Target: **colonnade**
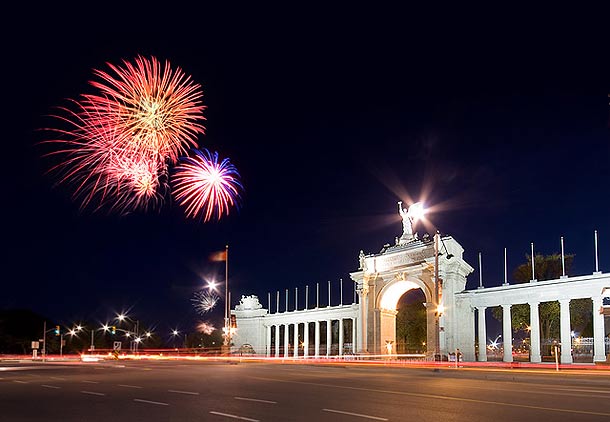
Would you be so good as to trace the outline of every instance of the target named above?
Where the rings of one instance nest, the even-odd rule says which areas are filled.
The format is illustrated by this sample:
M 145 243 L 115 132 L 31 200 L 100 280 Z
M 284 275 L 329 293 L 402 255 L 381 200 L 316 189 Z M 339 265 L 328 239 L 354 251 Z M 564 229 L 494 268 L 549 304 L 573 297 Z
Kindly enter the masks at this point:
M 602 306 L 603 297 L 591 297 L 592 303 L 594 361 L 605 361 L 605 342 L 604 315 L 599 311 Z M 573 363 L 572 352 L 572 342 L 570 318 L 570 299 L 559 299 L 560 311 L 560 329 L 561 363 Z M 538 363 L 542 361 L 541 354 L 540 319 L 539 309 L 540 301 L 527 301 L 530 309 L 530 362 Z M 502 314 L 503 362 L 513 362 L 512 351 L 513 347 L 512 336 L 511 304 L 501 304 Z M 486 324 L 485 310 L 488 306 L 476 306 L 478 317 L 478 361 L 487 361 Z
M 331 356 L 333 342 L 332 333 L 332 327 L 333 321 L 338 321 L 338 356 L 344 356 L 345 331 L 344 322 L 351 319 L 351 337 L 352 351 L 355 351 L 356 337 L 357 318 L 341 318 L 337 319 L 330 319 L 301 322 L 291 322 L 287 323 L 266 325 L 266 357 L 282 357 L 280 346 L 283 326 L 283 357 L 287 358 L 290 357 L 290 327 L 293 327 L 292 355 L 294 358 L 303 357 L 305 358 L 310 357 L 310 343 L 309 334 L 310 324 L 314 324 L 314 337 L 313 341 L 314 349 L 313 357 L 318 358 L 322 356 Z M 326 327 L 326 335 L 325 350 L 321 350 L 321 325 L 323 322 Z M 303 325 L 303 333 L 302 352 L 299 351 L 301 345 L 299 337 L 299 328 Z M 273 346 L 272 341 L 273 333 L 275 338 Z M 272 345 L 274 349 L 272 354 Z

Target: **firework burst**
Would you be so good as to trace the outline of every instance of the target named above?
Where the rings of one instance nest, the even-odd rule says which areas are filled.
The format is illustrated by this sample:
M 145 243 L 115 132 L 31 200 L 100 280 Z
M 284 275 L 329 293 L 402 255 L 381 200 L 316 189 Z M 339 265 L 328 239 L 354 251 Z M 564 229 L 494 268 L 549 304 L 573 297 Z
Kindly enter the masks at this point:
M 219 220 L 223 215 L 228 214 L 231 206 L 237 206 L 242 188 L 239 174 L 234 166 L 230 163 L 228 157 L 219 162 L 218 152 L 211 153 L 205 149 L 200 150 L 194 149 L 195 157 L 183 157 L 176 168 L 176 172 L 173 178 L 173 192 L 180 205 L 185 207 L 187 217 L 195 217 L 200 215 L 206 223 L 214 217 Z
M 220 299 L 220 297 L 214 293 L 209 291 L 204 290 L 195 293 L 194 298 L 191 299 L 196 310 L 202 315 L 212 310 L 216 305 Z
M 80 100 L 70 100 L 71 107 L 59 107 L 60 113 L 53 116 L 66 125 L 68 129 L 46 129 L 56 135 L 55 139 L 44 141 L 61 147 L 49 154 L 62 157 L 63 161 L 50 169 L 59 173 L 59 183 L 71 183 L 75 185 L 74 198 L 81 201 L 81 208 L 97 202 L 96 209 L 104 207 L 124 213 L 153 206 L 161 202 L 169 188 L 167 181 L 168 166 L 177 163 L 178 157 L 196 144 L 196 135 L 204 133 L 202 96 L 201 87 L 184 74 L 180 68 L 172 69 L 167 61 L 163 65 L 155 58 L 147 59 L 140 56 L 135 59 L 135 64 L 125 61 L 123 67 L 108 64 L 111 72 L 93 70 L 99 81 L 89 82 L 99 93 L 82 95 Z
M 200 333 L 208 335 L 212 334 L 216 329 L 213 325 L 206 321 L 200 321 L 197 326 L 197 329 Z

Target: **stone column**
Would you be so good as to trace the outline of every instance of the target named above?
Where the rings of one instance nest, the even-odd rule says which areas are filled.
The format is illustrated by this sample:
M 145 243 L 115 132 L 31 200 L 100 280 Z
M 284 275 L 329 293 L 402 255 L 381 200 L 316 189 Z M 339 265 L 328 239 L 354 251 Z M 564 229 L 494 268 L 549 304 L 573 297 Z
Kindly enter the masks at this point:
M 572 350 L 571 337 L 570 312 L 569 306 L 570 304 L 570 299 L 559 299 L 560 307 L 560 331 L 561 353 L 561 363 L 565 363 L 568 364 L 573 362 L 571 350 Z
M 307 358 L 309 354 L 309 322 L 305 322 L 304 325 L 304 345 L 303 358 Z
M 332 324 L 332 320 L 327 320 L 326 323 L 327 328 L 326 333 L 326 341 L 327 339 L 326 348 L 326 357 L 330 356 L 331 352 L 332 333 L 331 330 Z
M 294 357 L 297 358 L 298 358 L 299 354 L 299 339 L 298 335 L 299 327 L 300 324 L 299 323 L 295 323 L 294 326 Z
M 605 336 L 604 315 L 600 313 L 603 303 L 602 297 L 592 297 L 593 305 L 593 316 L 592 314 L 593 322 L 594 350 L 593 362 L 606 362 L 605 347 Z
M 357 337 L 359 341 L 358 347 L 354 349 L 360 353 L 366 353 L 368 350 L 367 323 L 367 310 L 368 302 L 367 297 L 368 291 L 360 289 L 359 294 L 359 301 L 360 319 L 360 323 L 357 327 Z
M 275 326 L 275 357 L 279 357 L 280 355 L 280 326 L 281 325 L 277 324 Z
M 270 357 L 271 355 L 271 327 L 272 326 L 268 325 L 266 327 L 266 336 L 265 349 L 265 353 L 266 357 Z
M 486 362 L 487 358 L 486 347 L 487 347 L 486 340 L 486 317 L 485 313 L 486 307 L 477 307 L 478 311 L 478 347 L 479 353 L 478 360 L 482 362 Z
M 289 324 L 284 324 L 284 330 L 285 328 L 284 337 L 284 357 L 287 358 L 289 357 Z
M 530 362 L 535 363 L 539 363 L 543 360 L 541 358 L 540 341 L 540 330 L 539 307 L 539 302 L 529 302 L 530 310 Z
M 339 356 L 343 356 L 343 352 L 344 334 L 343 319 L 339 318 L 338 322 L 339 326 L 339 337 L 338 352 Z
M 315 358 L 319 358 L 320 346 L 320 321 L 316 320 L 314 323 L 315 330 L 314 341 L 314 356 Z
M 356 343 L 357 339 L 356 334 L 357 318 L 352 318 L 352 353 L 355 354 L 357 349 L 356 348 Z
M 511 312 L 511 305 L 501 305 L 503 312 L 503 347 L 504 351 L 503 356 L 503 362 L 513 362 L 512 349 L 512 335 Z

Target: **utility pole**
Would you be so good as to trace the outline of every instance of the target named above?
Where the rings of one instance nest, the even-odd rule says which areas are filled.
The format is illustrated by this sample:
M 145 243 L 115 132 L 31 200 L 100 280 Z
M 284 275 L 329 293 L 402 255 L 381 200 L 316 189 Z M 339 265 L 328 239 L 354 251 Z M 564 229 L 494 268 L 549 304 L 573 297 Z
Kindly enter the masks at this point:
M 43 330 L 43 348 L 42 352 L 43 358 L 43 362 L 45 362 L 46 356 L 46 321 L 44 321 Z

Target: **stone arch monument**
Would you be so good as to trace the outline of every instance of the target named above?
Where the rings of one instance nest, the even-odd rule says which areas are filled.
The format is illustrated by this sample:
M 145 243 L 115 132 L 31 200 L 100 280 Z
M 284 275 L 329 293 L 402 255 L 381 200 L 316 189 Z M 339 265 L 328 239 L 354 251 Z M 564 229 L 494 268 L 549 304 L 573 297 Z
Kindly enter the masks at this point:
M 361 353 L 382 354 L 385 350 L 384 344 L 395 342 L 397 303 L 402 295 L 412 289 L 421 289 L 426 299 L 427 321 L 427 336 L 428 354 L 433 357 L 435 353 L 445 354 L 458 348 L 464 352 L 473 349 L 474 339 L 470 332 L 460 333 L 458 319 L 462 319 L 464 312 L 474 325 L 474 315 L 469 306 L 456 300 L 454 294 L 465 289 L 466 277 L 473 271 L 472 267 L 463 260 L 463 249 L 459 243 L 449 236 L 424 237 L 420 240 L 412 229 L 413 220 L 405 221 L 409 214 L 402 210 L 399 202 L 399 210 L 403 219 L 403 233 L 394 246 L 386 245 L 379 253 L 366 255 L 361 251 L 359 271 L 350 273 L 350 277 L 357 283 L 360 308 L 359 344 Z

